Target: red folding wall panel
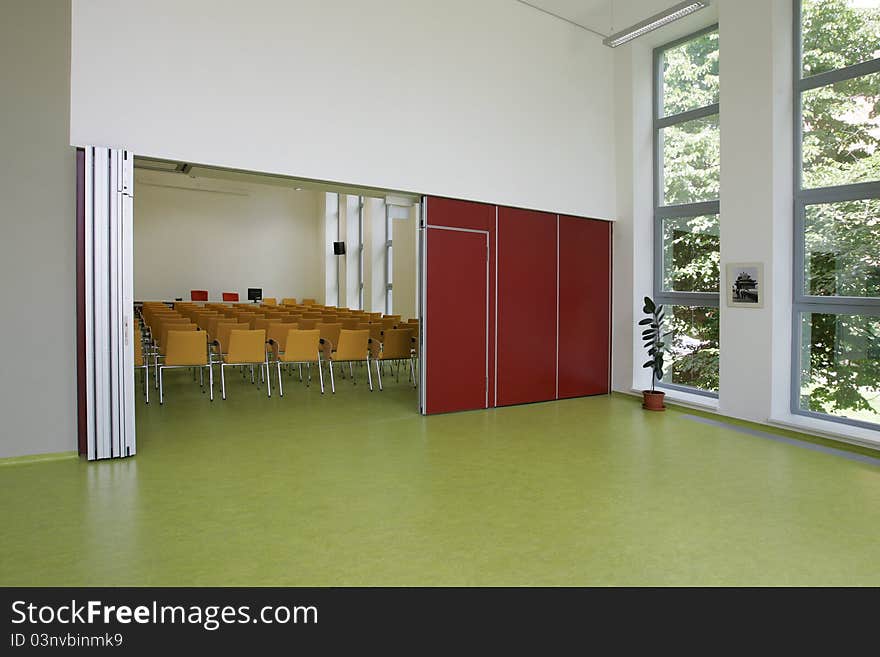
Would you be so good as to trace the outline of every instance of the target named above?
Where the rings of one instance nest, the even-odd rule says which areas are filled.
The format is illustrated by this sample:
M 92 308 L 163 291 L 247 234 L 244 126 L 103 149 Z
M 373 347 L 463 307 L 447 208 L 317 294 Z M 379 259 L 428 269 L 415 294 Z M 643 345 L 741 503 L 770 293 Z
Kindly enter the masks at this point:
M 497 244 L 497 347 L 495 405 L 500 406 L 556 399 L 557 269 L 557 215 L 539 212 L 501 207 L 498 211 L 496 234 Z
M 433 197 L 424 200 L 426 261 L 424 348 L 425 412 L 429 414 L 607 393 L 609 389 L 610 345 L 610 222 Z
M 607 393 L 609 388 L 610 344 L 610 317 L 611 225 L 607 222 L 560 215 L 559 220 L 559 327 L 558 398 L 564 398 Z
M 486 223 L 490 216 L 494 222 L 494 208 L 433 198 L 427 200 L 426 214 L 428 226 L 425 230 L 426 250 L 426 284 L 423 365 L 425 373 L 425 414 L 486 408 L 488 400 L 489 328 L 489 235 Z

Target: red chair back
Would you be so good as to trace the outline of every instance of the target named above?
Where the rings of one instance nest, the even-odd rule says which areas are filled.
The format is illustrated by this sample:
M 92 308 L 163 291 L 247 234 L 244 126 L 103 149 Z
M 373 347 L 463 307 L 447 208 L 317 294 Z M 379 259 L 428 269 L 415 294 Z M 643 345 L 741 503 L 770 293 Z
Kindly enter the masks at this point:
M 191 290 L 191 301 L 208 301 L 208 290 Z
M 232 292 L 222 292 L 222 300 L 225 302 L 239 302 L 239 294 Z

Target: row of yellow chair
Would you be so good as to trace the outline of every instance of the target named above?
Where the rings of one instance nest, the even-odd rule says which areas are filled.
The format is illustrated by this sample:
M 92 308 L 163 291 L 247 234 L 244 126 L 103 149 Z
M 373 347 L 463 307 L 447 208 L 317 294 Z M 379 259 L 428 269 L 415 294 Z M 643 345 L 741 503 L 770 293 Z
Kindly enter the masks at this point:
M 209 389 L 213 400 L 213 364 L 220 364 L 222 398 L 226 398 L 225 371 L 226 366 L 250 366 L 254 383 L 254 366 L 260 366 L 260 378 L 266 382 L 267 395 L 271 397 L 270 366 L 274 362 L 277 371 L 279 392 L 283 397 L 281 365 L 306 365 L 310 375 L 311 362 L 317 364 L 323 394 L 324 390 L 322 360 L 327 361 L 331 380 L 331 388 L 335 394 L 333 364 L 348 362 L 354 383 L 353 363 L 366 363 L 369 384 L 372 391 L 371 359 L 375 361 L 380 391 L 382 387 L 380 362 L 409 360 L 411 380 L 415 386 L 415 366 L 418 325 L 416 320 L 401 322 L 399 317 L 305 304 L 301 306 L 286 305 L 278 313 L 270 302 L 254 308 L 255 304 L 214 304 L 176 303 L 172 309 L 163 303 L 145 303 L 141 309 L 148 346 L 137 348 L 136 361 L 145 372 L 145 394 L 148 402 L 148 375 L 151 356 L 155 373 L 155 385 L 159 389 L 160 405 L 164 402 L 163 370 L 176 367 L 198 368 L 202 386 L 204 369 L 208 369 Z

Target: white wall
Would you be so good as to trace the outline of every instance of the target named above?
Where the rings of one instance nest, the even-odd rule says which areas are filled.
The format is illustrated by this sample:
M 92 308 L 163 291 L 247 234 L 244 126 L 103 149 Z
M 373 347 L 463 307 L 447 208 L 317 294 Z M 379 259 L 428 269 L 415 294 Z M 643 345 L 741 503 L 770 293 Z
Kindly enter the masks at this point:
M 134 254 L 135 298 L 139 300 L 188 298 L 191 289 L 207 289 L 212 300 L 219 300 L 222 292 L 238 292 L 242 301 L 247 301 L 247 287 L 262 287 L 264 297 L 318 298 L 323 291 L 321 236 L 322 225 L 319 204 L 319 193 L 307 190 L 298 191 L 286 186 L 229 181 L 139 170 L 136 174 L 134 209 Z
M 0 18 L 0 146 L 4 155 L 0 164 L 0 280 L 4 281 L 0 299 L 5 310 L 0 335 L 3 374 L 0 378 L 0 457 L 76 450 L 75 235 L 75 158 L 68 135 L 69 89 L 70 4 L 62 0 L 21 0 L 3 3 Z M 5 311 L 14 308 L 16 320 Z
M 433 194 L 605 218 L 615 216 L 612 84 L 612 52 L 594 35 L 512 0 L 396 0 L 254 1 L 216 0 L 73 0 L 71 141 L 75 144 L 123 145 L 137 154 L 385 188 Z

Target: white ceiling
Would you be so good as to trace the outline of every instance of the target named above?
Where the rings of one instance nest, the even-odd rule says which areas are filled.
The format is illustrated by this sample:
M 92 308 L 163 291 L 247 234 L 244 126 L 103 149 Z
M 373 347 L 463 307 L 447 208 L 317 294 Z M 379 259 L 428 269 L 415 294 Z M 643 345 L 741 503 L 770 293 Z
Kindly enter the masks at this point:
M 529 4 L 540 8 L 576 23 L 607 35 L 627 27 L 676 4 L 680 0 L 524 0 Z

